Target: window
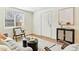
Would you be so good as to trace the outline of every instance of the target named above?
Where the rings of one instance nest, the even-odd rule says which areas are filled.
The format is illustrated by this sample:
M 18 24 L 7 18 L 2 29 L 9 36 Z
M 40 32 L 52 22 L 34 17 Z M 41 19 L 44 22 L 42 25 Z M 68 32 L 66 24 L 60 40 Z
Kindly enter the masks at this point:
M 12 27 L 19 26 L 23 26 L 24 20 L 24 14 L 19 10 L 12 8 L 6 8 L 5 11 L 5 27 Z
M 10 27 L 14 26 L 14 14 L 13 16 L 14 12 L 10 9 L 6 9 L 5 16 L 6 16 L 5 19 L 5 27 Z
M 23 20 L 23 14 L 17 13 L 16 16 L 16 26 L 22 26 L 24 21 Z

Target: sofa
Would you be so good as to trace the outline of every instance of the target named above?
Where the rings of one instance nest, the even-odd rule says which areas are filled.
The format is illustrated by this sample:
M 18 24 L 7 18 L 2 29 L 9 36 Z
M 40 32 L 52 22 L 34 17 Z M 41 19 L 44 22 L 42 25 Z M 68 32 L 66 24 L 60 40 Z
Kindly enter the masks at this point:
M 32 51 L 32 48 L 30 47 L 25 47 L 25 48 L 21 46 L 18 44 L 17 43 L 17 42 L 12 39 L 8 37 L 6 40 L 6 41 L 10 41 L 10 43 L 5 42 L 1 42 L 0 40 L 0 51 Z

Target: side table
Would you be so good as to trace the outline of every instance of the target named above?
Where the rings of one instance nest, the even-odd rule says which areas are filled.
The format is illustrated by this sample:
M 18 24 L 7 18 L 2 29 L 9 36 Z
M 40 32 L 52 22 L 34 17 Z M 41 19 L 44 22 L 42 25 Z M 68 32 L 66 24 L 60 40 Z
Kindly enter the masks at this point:
M 38 51 L 38 40 L 36 38 L 34 41 L 30 41 L 27 43 L 29 47 L 30 47 L 34 50 L 32 51 Z

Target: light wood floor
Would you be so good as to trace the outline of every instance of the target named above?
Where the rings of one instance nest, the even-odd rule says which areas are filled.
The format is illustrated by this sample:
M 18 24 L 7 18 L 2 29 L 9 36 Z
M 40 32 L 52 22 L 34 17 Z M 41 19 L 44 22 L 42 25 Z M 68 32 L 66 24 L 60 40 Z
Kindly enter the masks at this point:
M 50 42 L 56 42 L 56 40 L 49 37 L 44 36 L 40 35 L 32 34 L 29 36 L 37 37 L 41 39 L 46 40 Z
M 49 37 L 40 35 L 32 34 L 30 36 L 39 38 L 43 40 L 49 41 L 51 43 L 55 43 L 63 45 L 62 44 L 61 42 L 57 42 L 57 40 Z
M 33 34 L 29 34 L 31 35 L 26 35 L 32 37 L 33 38 L 37 38 L 35 39 L 39 38 L 43 40 L 49 41 L 49 43 L 56 43 L 62 45 L 62 43 L 61 42 L 57 42 L 57 40 L 46 36 L 39 35 Z M 20 41 L 20 37 L 19 40 L 17 41 Z

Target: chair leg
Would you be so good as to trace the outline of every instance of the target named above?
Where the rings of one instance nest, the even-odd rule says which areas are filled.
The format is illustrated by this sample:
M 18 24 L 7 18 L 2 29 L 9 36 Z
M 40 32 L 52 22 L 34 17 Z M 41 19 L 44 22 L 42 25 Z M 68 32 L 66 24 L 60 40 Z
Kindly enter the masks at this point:
M 18 40 L 17 39 L 17 35 L 15 39 L 16 39 L 16 43 Z
M 15 39 L 15 36 L 13 36 L 13 39 Z
M 16 40 L 17 43 L 17 36 L 14 36 L 13 39 Z

